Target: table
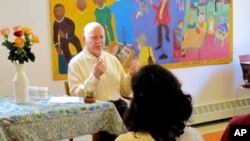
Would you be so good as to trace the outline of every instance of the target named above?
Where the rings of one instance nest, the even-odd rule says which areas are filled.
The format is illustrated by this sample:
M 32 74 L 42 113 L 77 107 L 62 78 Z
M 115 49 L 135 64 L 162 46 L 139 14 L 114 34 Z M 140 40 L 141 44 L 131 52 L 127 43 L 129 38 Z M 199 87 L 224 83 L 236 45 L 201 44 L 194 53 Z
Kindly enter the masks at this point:
M 113 103 L 100 101 L 91 104 L 87 104 L 83 102 L 82 98 L 74 97 L 61 96 L 57 97 L 49 97 L 43 100 L 39 100 L 31 99 L 29 103 L 25 104 L 15 104 L 13 97 L 0 97 L 0 141 L 16 140 L 25 141 L 35 140 L 36 141 L 44 141 L 42 140 L 51 141 L 60 140 L 88 134 L 92 134 L 101 131 L 108 131 L 116 134 L 120 134 L 126 132 L 126 129 L 120 116 L 115 107 Z
M 200 60 L 200 49 L 205 37 L 205 32 L 201 30 L 199 30 L 201 31 L 197 33 L 194 29 L 186 29 L 185 32 L 185 36 L 183 41 L 181 45 L 181 48 L 185 50 L 190 49 L 197 49 L 199 51 L 198 53 L 198 57 Z
M 181 45 L 181 48 L 184 49 L 195 48 L 199 49 L 200 48 L 205 37 L 205 31 L 204 33 L 201 29 L 199 33 L 198 33 L 193 29 L 186 29 L 185 32 L 185 36 L 183 41 Z
M 229 39 L 228 40 L 229 36 L 228 38 L 228 32 L 225 31 L 221 32 L 218 31 L 218 29 L 215 33 L 215 42 L 217 45 L 217 40 L 220 40 L 221 42 L 221 46 L 223 47 L 224 45 L 224 41 L 228 41 Z

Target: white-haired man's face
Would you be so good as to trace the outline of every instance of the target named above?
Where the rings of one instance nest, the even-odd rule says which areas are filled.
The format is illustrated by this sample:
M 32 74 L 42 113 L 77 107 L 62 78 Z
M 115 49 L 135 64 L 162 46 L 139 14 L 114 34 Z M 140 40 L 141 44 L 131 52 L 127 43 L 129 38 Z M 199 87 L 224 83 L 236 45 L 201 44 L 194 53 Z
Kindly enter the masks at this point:
M 99 25 L 91 25 L 87 27 L 90 29 L 86 29 L 84 37 L 84 40 L 86 45 L 86 49 L 93 55 L 97 57 L 99 57 L 100 56 L 102 51 L 103 51 L 105 40 L 105 36 L 104 29 Z

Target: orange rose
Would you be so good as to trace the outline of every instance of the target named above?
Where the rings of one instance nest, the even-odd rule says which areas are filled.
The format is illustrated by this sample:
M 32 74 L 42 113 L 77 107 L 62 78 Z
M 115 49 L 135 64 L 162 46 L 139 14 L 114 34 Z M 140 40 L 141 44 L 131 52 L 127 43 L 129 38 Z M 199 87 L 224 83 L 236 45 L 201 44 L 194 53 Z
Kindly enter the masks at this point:
M 18 31 L 22 30 L 21 26 L 14 26 L 13 28 L 14 32 L 17 31 Z
M 36 35 L 32 34 L 32 42 L 35 43 L 39 43 L 39 37 Z
M 1 35 L 5 36 L 3 37 L 8 37 L 8 36 L 10 32 L 9 28 L 2 28 L 0 31 Z
M 18 48 L 23 48 L 25 44 L 24 41 L 24 39 L 19 37 L 15 39 L 15 46 L 20 47 Z

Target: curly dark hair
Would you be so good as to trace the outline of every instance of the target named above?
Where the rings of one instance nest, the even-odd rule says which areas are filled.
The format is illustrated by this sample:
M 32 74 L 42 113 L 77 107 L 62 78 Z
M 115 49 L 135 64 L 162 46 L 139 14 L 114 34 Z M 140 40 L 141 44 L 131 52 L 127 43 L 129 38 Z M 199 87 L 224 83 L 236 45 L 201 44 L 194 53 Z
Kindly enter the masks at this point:
M 167 69 L 157 64 L 153 64 L 151 65 L 147 65 L 141 68 L 132 78 L 131 82 L 133 93 L 134 98 L 131 102 L 130 108 L 125 118 L 125 123 L 129 131 L 138 132 L 149 132 L 153 138 L 157 141 L 175 141 L 175 137 L 178 137 L 185 132 L 184 131 L 185 126 L 192 113 L 192 97 L 188 94 L 184 94 L 181 88 L 181 85 L 177 78 Z

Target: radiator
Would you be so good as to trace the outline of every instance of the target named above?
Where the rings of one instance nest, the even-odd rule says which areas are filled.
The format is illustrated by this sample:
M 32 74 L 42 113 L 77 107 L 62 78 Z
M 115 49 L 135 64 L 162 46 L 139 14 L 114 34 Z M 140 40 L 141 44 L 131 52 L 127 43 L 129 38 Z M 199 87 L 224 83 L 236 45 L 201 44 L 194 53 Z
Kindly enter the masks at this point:
M 243 114 L 250 113 L 250 97 L 245 97 L 243 98 L 239 98 L 237 99 L 219 102 L 209 104 L 199 105 L 194 105 L 194 107 L 192 115 L 188 124 L 191 125 L 203 123 L 212 121 L 224 119 L 232 117 L 238 115 Z

